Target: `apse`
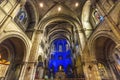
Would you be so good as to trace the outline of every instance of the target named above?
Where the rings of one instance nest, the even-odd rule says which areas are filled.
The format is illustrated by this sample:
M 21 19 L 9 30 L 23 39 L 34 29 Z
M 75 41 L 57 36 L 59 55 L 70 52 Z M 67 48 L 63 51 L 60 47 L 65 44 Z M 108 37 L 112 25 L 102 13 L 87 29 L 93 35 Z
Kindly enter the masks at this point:
M 51 69 L 53 73 L 55 73 L 59 71 L 59 70 L 61 66 L 63 70 L 66 74 L 69 70 L 67 69 L 72 69 L 73 64 L 72 55 L 72 50 L 71 50 L 69 42 L 65 39 L 59 38 L 60 39 L 55 39 L 51 44 L 50 58 L 48 63 L 48 67 L 51 72 Z

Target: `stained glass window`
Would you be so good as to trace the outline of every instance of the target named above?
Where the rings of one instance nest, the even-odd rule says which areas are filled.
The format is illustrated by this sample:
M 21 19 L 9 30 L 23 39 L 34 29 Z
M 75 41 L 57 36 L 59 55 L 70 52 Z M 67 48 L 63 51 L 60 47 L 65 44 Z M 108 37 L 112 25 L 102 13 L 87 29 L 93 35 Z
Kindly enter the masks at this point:
M 22 22 L 25 17 L 25 13 L 23 11 L 19 16 L 19 21 Z
M 24 7 L 22 7 L 18 12 L 15 18 L 14 19 L 14 20 L 20 27 L 21 28 L 25 31 L 27 29 L 28 25 L 28 20 L 27 13 Z
M 67 43 L 66 45 L 66 51 L 70 50 L 69 49 L 69 45 Z
M 97 24 L 103 21 L 104 19 L 104 18 L 99 12 L 96 8 L 93 12 L 93 18 L 96 24 Z
M 17 16 L 19 21 L 21 22 L 25 22 L 27 17 L 26 10 L 25 12 L 24 8 L 21 8 L 20 11 L 19 11 Z
M 59 45 L 59 52 L 62 52 L 62 45 Z

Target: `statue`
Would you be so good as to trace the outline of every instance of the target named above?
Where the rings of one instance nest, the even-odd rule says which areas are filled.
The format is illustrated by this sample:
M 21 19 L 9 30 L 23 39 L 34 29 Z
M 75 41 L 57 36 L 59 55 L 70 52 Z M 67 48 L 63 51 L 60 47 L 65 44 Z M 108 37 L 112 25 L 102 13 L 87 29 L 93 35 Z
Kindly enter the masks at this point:
M 63 67 L 60 65 L 59 67 L 59 71 L 63 71 Z
M 55 77 L 58 79 L 64 79 L 66 76 L 62 66 L 60 64 L 59 69 L 59 71 L 57 72 Z

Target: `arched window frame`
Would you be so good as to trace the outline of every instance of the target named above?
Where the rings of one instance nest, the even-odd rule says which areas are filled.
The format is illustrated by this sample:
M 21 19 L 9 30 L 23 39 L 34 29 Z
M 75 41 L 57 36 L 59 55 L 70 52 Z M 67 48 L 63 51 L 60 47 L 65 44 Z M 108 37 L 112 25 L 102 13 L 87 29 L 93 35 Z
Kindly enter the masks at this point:
M 28 25 L 28 16 L 26 11 L 24 7 L 21 7 L 15 17 L 14 20 L 18 25 L 21 29 L 25 31 L 27 29 Z
M 17 17 L 20 23 L 25 24 L 27 20 L 27 13 L 24 7 L 23 7 L 21 8 L 20 8 L 19 12 L 18 12 L 16 17 Z M 20 21 L 20 18 L 19 20 L 20 16 L 24 16 L 23 17 Z
M 104 19 L 104 18 L 97 9 L 94 9 L 92 13 L 92 16 L 94 21 L 96 25 L 103 21 Z

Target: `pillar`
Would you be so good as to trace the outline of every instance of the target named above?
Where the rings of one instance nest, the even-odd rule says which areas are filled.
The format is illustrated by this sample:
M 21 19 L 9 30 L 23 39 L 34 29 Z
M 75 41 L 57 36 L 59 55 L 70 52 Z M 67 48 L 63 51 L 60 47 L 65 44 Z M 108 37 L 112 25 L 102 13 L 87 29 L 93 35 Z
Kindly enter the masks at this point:
M 78 31 L 78 32 L 80 40 L 81 47 L 80 51 L 82 48 L 82 52 L 84 50 L 86 43 L 86 38 L 84 32 L 81 30 Z M 81 52 L 81 54 L 82 54 L 82 53 Z
M 38 30 L 40 31 L 37 31 L 36 30 L 35 35 L 33 43 L 30 54 L 29 61 L 27 62 L 27 66 L 26 73 L 24 79 L 25 80 L 34 80 L 36 69 L 37 65 L 38 51 L 40 44 L 38 43 L 40 43 L 42 31 Z
M 92 32 L 92 27 L 89 21 L 90 16 L 91 4 L 91 0 L 87 0 L 84 5 L 83 8 L 81 18 L 82 23 L 83 27 L 84 31 L 85 29 L 85 34 L 88 39 L 89 37 Z

